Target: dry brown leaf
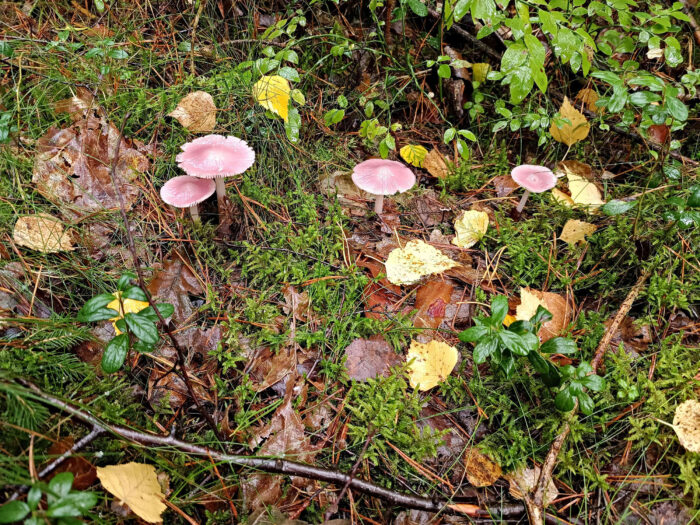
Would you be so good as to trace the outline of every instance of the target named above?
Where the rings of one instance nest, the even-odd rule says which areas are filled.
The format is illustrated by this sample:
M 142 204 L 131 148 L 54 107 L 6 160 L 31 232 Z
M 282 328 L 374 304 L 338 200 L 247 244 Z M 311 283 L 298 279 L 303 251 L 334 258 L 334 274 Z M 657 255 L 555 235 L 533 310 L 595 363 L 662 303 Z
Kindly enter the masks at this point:
M 539 338 L 543 342 L 559 335 L 566 327 L 570 321 L 572 313 L 572 309 L 565 298 L 555 293 L 548 292 L 544 292 L 530 288 L 521 288 L 521 304 L 516 307 L 516 316 L 517 320 L 528 320 L 534 316 L 538 306 L 542 306 L 552 314 L 552 319 L 544 323 L 538 334 Z
M 577 111 L 566 96 L 562 105 L 559 111 L 561 118 L 567 119 L 571 123 L 564 123 L 560 129 L 554 121 L 550 128 L 550 132 L 555 140 L 563 143 L 570 147 L 574 144 L 584 139 L 588 136 L 590 129 L 590 125 L 581 111 Z
M 417 311 L 414 320 L 414 326 L 421 328 L 426 328 L 437 329 L 441 324 L 445 316 L 446 307 L 450 302 L 452 294 L 454 288 L 452 284 L 442 281 L 433 281 L 424 284 L 417 289 L 414 307 Z
M 492 485 L 501 477 L 502 471 L 500 466 L 478 450 L 476 447 L 468 447 L 464 456 L 465 470 L 468 481 L 475 487 L 484 487 Z
M 161 516 L 166 507 L 160 485 L 157 477 L 155 468 L 151 465 L 130 462 L 125 464 L 102 467 L 97 467 L 97 476 L 105 489 L 130 508 L 135 514 L 148 523 L 158 523 L 162 521 Z
M 687 450 L 691 452 L 700 453 L 700 402 L 693 400 L 687 400 L 676 407 L 673 422 L 673 427 L 678 437 L 680 444 Z
M 346 359 L 345 364 L 349 378 L 358 381 L 362 381 L 379 376 L 387 376 L 391 368 L 400 364 L 403 360 L 381 336 L 374 336 L 369 339 L 355 339 L 345 350 L 345 355 Z
M 504 197 L 509 195 L 519 188 L 519 186 L 513 179 L 510 175 L 504 175 L 495 177 L 492 181 L 496 190 L 496 197 Z
M 19 245 L 44 253 L 56 253 L 62 251 L 69 251 L 74 249 L 71 233 L 65 232 L 61 220 L 48 214 L 42 213 L 40 214 L 20 217 L 15 224 L 13 232 L 13 239 Z
M 469 516 L 482 516 L 483 510 L 477 505 L 462 503 L 457 503 L 455 504 L 448 504 L 447 507 L 457 512 L 459 512 Z
M 312 313 L 311 308 L 310 299 L 307 292 L 299 293 L 293 285 L 286 284 L 281 291 L 285 300 L 284 312 L 288 314 L 292 314 L 295 319 L 302 322 L 305 322 L 310 319 Z
M 563 241 L 570 245 L 574 245 L 578 243 L 584 243 L 586 237 L 594 233 L 598 227 L 593 224 L 575 219 L 570 219 L 565 224 L 559 237 Z
M 534 468 L 522 468 L 505 476 L 508 481 L 510 486 L 509 491 L 512 496 L 517 499 L 522 500 L 526 494 L 532 491 L 536 485 L 540 475 L 540 467 L 534 465 Z M 546 506 L 553 502 L 558 495 L 558 490 L 550 477 L 547 483 L 542 503 Z
M 194 133 L 209 132 L 213 130 L 216 125 L 216 116 L 217 108 L 212 96 L 208 93 L 201 91 L 196 91 L 187 95 L 181 99 L 177 106 L 168 116 L 175 118 L 185 128 Z
M 443 180 L 449 173 L 448 167 L 444 157 L 437 149 L 432 149 L 425 157 L 423 160 L 423 168 L 432 176 Z
M 583 88 L 576 94 L 575 100 L 584 104 L 584 105 L 589 111 L 597 113 L 603 113 L 603 108 L 596 106 L 599 96 L 596 91 L 590 88 Z

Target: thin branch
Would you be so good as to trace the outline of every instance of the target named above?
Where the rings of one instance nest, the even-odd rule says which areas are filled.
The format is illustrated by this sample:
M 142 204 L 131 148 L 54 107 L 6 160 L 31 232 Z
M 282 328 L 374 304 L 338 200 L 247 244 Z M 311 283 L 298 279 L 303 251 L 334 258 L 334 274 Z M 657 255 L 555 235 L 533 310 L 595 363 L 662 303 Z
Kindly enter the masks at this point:
M 501 58 L 501 53 L 500 53 L 489 46 L 456 23 L 454 23 L 450 29 L 467 40 L 481 51 L 497 62 L 500 62 Z M 443 14 L 431 8 L 428 8 L 428 12 L 433 18 L 440 19 Z

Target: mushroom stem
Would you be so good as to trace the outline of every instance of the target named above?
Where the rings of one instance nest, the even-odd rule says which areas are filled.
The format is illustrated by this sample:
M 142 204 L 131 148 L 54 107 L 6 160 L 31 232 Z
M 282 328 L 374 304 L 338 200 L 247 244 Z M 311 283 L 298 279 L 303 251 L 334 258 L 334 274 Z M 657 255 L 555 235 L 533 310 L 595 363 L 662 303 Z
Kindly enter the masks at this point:
M 378 195 L 375 201 L 374 210 L 377 215 L 379 215 L 382 213 L 383 209 L 384 195 Z
M 198 205 L 196 204 L 191 206 L 190 205 L 189 209 L 193 222 L 200 225 L 201 221 L 200 216 L 198 210 Z
M 216 188 L 217 200 L 219 207 L 223 206 L 225 201 L 226 193 L 224 177 L 216 177 L 215 180 Z
M 525 190 L 525 191 L 519 203 L 516 208 L 516 213 L 521 213 L 527 201 L 530 194 L 530 190 Z

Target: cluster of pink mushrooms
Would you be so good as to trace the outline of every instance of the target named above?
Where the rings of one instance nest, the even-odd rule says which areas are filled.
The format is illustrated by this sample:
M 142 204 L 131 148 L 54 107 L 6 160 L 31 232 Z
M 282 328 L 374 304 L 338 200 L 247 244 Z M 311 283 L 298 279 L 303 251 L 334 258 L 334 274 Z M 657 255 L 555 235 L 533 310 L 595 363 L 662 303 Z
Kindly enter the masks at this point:
M 181 153 L 176 156 L 177 164 L 187 175 L 177 176 L 167 181 L 161 189 L 161 196 L 164 202 L 178 208 L 189 208 L 193 221 L 199 222 L 198 204 L 204 201 L 216 191 L 219 209 L 223 209 L 225 198 L 225 189 L 224 178 L 242 173 L 252 166 L 255 160 L 255 152 L 245 141 L 234 136 L 208 135 L 196 139 L 183 145 Z M 382 215 L 384 196 L 406 192 L 416 184 L 416 177 L 412 170 L 400 162 L 376 158 L 364 161 L 356 165 L 351 178 L 358 188 L 376 196 L 374 210 L 377 215 Z M 513 169 L 511 175 L 513 179 L 525 192 L 516 209 L 517 213 L 521 213 L 530 193 L 539 193 L 552 189 L 556 184 L 557 176 L 546 167 L 533 165 L 522 165 Z
M 255 158 L 255 152 L 245 141 L 234 136 L 224 136 L 212 134 L 198 138 L 181 146 L 182 151 L 176 158 L 178 165 L 187 175 L 177 176 L 167 181 L 161 189 L 161 196 L 164 202 L 176 208 L 189 208 L 193 221 L 199 222 L 198 204 L 204 201 L 216 191 L 219 207 L 222 211 L 225 201 L 225 177 L 241 174 L 253 165 Z

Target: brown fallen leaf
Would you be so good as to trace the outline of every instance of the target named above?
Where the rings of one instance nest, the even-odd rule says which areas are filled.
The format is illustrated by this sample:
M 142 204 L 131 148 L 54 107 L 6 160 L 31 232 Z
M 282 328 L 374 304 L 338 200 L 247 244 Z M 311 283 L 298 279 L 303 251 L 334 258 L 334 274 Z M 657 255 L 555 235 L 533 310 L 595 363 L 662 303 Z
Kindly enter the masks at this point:
M 172 252 L 164 261 L 161 268 L 155 272 L 147 287 L 153 297 L 157 302 L 174 304 L 173 322 L 181 323 L 190 318 L 194 312 L 195 308 L 190 297 L 204 295 L 204 290 L 197 277 L 183 261 L 177 252 Z
M 516 318 L 519 320 L 528 320 L 535 315 L 538 306 L 542 306 L 552 314 L 552 319 L 544 323 L 538 334 L 539 338 L 543 342 L 560 335 L 569 323 L 571 319 L 573 309 L 564 297 L 555 293 L 548 292 L 544 292 L 530 288 L 521 288 L 521 302 L 516 309 Z
M 605 109 L 596 105 L 597 100 L 598 102 L 599 96 L 596 91 L 590 88 L 583 88 L 576 94 L 575 100 L 582 103 L 589 111 L 596 113 L 602 113 Z
M 213 130 L 216 125 L 216 116 L 217 108 L 211 95 L 203 91 L 196 91 L 187 95 L 181 99 L 177 106 L 168 116 L 175 118 L 185 128 L 194 133 L 208 132 Z
M 635 358 L 648 349 L 649 344 L 652 342 L 651 327 L 646 324 L 639 326 L 632 317 L 626 316 L 621 322 L 612 337 L 611 342 L 612 347 L 617 348 L 621 344 L 628 355 Z M 611 317 L 603 323 L 606 328 L 612 325 L 615 316 L 611 313 Z
M 523 467 L 503 477 L 509 481 L 509 492 L 515 499 L 522 500 L 526 494 L 535 488 L 540 474 L 540 467 L 536 466 L 532 468 L 527 468 Z M 547 484 L 544 495 L 543 500 L 545 507 L 555 500 L 558 495 L 558 490 L 550 477 Z
M 260 392 L 276 384 L 292 373 L 296 369 L 297 363 L 297 356 L 292 348 L 282 348 L 274 355 L 270 349 L 264 348 L 255 358 L 255 362 L 250 368 L 249 376 L 251 380 L 251 386 L 256 392 Z
M 74 96 L 59 101 L 54 104 L 54 112 L 58 114 L 67 113 L 73 122 L 85 117 L 90 112 L 98 110 L 96 102 L 92 93 L 87 89 L 83 87 L 78 87 Z
M 402 363 L 402 359 L 381 336 L 374 336 L 369 339 L 355 339 L 345 350 L 345 365 L 347 372 L 349 378 L 358 381 L 363 381 L 380 376 L 389 376 L 390 369 Z
M 20 217 L 15 224 L 13 232 L 13 239 L 19 245 L 44 253 L 55 253 L 63 251 L 69 251 L 74 249 L 72 237 L 70 233 L 65 231 L 61 220 L 46 213 L 42 213 L 34 215 Z
M 452 293 L 454 288 L 452 284 L 442 281 L 432 281 L 422 285 L 417 289 L 414 307 L 417 311 L 414 320 L 414 326 L 421 328 L 426 328 L 437 329 L 444 319 L 446 308 L 451 299 Z
M 286 284 L 281 291 L 285 300 L 284 312 L 288 314 L 292 314 L 295 319 L 302 322 L 309 320 L 312 314 L 310 300 L 307 292 L 303 292 L 299 293 L 293 285 Z
M 668 125 L 662 124 L 655 124 L 650 126 L 647 130 L 647 134 L 651 142 L 658 144 L 665 144 L 669 140 L 670 134 L 670 129 Z
M 519 185 L 513 180 L 512 176 L 508 175 L 496 176 L 492 181 L 496 190 L 496 197 L 504 197 L 509 195 L 519 188 Z
M 501 467 L 487 456 L 479 451 L 478 448 L 472 446 L 467 448 L 464 455 L 465 470 L 468 481 L 475 487 L 484 487 L 492 485 L 501 477 L 502 473 Z
M 592 234 L 597 230 L 597 225 L 574 219 L 569 219 L 565 224 L 559 237 L 563 241 L 570 245 L 575 245 L 579 243 L 586 243 L 586 237 Z
M 443 179 L 447 177 L 449 170 L 444 156 L 435 148 L 427 154 L 423 160 L 423 168 L 431 175 L 439 179 Z
M 44 481 L 48 481 L 56 474 L 63 472 L 71 472 L 74 476 L 72 490 L 84 490 L 90 487 L 95 482 L 97 478 L 95 466 L 88 461 L 81 454 L 73 454 L 59 465 L 53 472 L 51 476 Z M 57 457 L 63 454 L 72 448 L 74 444 L 74 440 L 72 436 L 68 436 L 52 444 L 47 451 L 48 455 Z

